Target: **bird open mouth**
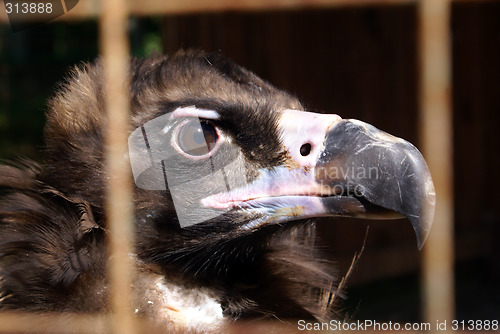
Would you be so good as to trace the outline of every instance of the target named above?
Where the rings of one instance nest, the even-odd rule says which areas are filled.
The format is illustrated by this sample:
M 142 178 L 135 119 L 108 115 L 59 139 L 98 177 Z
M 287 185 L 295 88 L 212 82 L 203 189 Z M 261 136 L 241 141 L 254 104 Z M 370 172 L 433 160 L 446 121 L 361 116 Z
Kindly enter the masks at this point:
M 287 196 L 269 197 L 264 197 L 239 201 L 235 201 L 227 203 L 236 210 L 247 210 L 251 213 L 261 213 L 265 218 L 259 217 L 242 226 L 243 229 L 251 229 L 258 228 L 265 225 L 309 218 L 334 216 L 343 217 L 352 217 L 374 219 L 390 219 L 405 218 L 400 214 L 372 204 L 362 198 L 349 195 L 315 196 L 292 195 Z
M 301 178 L 296 175 L 304 173 L 299 170 L 289 170 L 285 168 L 279 168 L 271 173 L 267 172 L 258 180 L 247 187 L 210 196 L 201 201 L 202 205 L 216 209 L 239 211 L 245 211 L 257 217 L 241 227 L 245 229 L 256 229 L 266 225 L 308 218 L 333 216 L 340 217 L 348 217 L 372 219 L 392 219 L 405 218 L 404 214 L 383 207 L 370 202 L 364 197 L 361 189 L 357 188 L 353 191 L 336 187 L 332 187 L 312 185 L 305 186 L 298 185 L 292 186 L 291 182 L 301 182 L 308 184 L 305 180 L 309 178 L 307 174 Z
M 313 173 L 305 173 L 299 169 L 291 170 L 279 167 L 271 171 L 264 171 L 259 179 L 245 187 L 207 197 L 201 200 L 201 205 L 215 209 L 244 210 L 252 212 L 264 213 L 273 222 L 285 221 L 305 218 L 327 216 L 344 216 L 387 219 L 392 218 L 401 218 L 405 216 L 371 203 L 364 198 L 361 190 L 357 188 L 353 190 L 344 189 L 337 187 L 322 186 L 315 183 Z M 261 226 L 264 222 L 258 224 L 248 223 L 245 228 Z

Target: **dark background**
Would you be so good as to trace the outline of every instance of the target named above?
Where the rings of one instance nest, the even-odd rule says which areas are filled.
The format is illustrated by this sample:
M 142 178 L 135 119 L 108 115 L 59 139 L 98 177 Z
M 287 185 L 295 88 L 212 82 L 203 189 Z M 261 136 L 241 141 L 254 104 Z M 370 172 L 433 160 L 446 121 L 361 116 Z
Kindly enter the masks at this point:
M 298 96 L 310 111 L 338 113 L 344 118 L 358 118 L 419 145 L 417 124 L 419 105 L 417 8 L 413 5 L 345 8 L 338 9 L 278 12 L 201 14 L 131 19 L 130 30 L 132 54 L 143 57 L 154 51 L 170 54 L 181 48 L 200 48 L 209 51 L 220 50 L 273 84 Z M 453 101 L 455 200 L 456 318 L 460 320 L 500 320 L 500 194 L 500 157 L 500 2 L 477 2 L 473 3 L 454 3 L 452 9 Z M 98 54 L 98 25 L 94 20 L 55 22 L 27 31 L 13 33 L 8 25 L 0 25 L 0 158 L 5 160 L 24 156 L 40 160 L 46 101 L 53 93 L 66 72 L 76 64 L 94 59 Z M 354 253 L 361 249 L 367 227 L 370 227 L 364 253 L 352 274 L 347 299 L 342 305 L 347 318 L 387 321 L 421 321 L 420 310 L 419 269 L 421 257 L 410 224 L 406 221 L 326 221 L 320 221 L 321 243 L 338 263 L 340 276 L 345 273 Z

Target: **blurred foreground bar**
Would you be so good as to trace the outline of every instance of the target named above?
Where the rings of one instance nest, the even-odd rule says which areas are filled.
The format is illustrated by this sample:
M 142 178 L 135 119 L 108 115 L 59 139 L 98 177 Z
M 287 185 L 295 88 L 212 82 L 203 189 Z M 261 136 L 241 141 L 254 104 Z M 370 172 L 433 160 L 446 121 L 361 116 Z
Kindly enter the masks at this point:
M 420 89 L 421 99 L 420 130 L 423 155 L 427 161 L 434 181 L 437 197 L 436 211 L 433 226 L 426 245 L 423 250 L 422 295 L 423 302 L 422 307 L 423 320 L 434 324 L 436 320 L 442 321 L 454 319 L 454 296 L 453 235 L 453 157 L 451 91 L 450 17 L 451 3 L 447 0 L 423 0 L 419 2 L 420 28 Z
M 105 0 L 103 4 L 102 13 L 99 19 L 100 27 L 100 48 L 103 58 L 104 77 L 105 107 L 108 122 L 106 136 L 106 165 L 109 177 L 107 185 L 106 204 L 108 236 L 109 243 L 108 274 L 110 285 L 110 297 L 112 313 L 109 332 L 119 334 L 130 334 L 135 333 L 134 318 L 131 311 L 132 305 L 132 288 L 134 272 L 133 260 L 129 254 L 133 254 L 134 234 L 132 200 L 132 189 L 130 170 L 126 157 L 128 152 L 129 114 L 129 46 L 127 29 L 128 25 L 128 2 L 124 0 Z

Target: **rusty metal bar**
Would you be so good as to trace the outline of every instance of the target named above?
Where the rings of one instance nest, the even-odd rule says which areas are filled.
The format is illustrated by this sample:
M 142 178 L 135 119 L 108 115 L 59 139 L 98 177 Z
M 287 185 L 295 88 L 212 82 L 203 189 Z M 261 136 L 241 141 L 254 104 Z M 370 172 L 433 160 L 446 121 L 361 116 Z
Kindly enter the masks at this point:
M 73 333 L 89 334 L 106 333 L 106 317 L 94 315 L 82 315 L 70 313 L 63 314 L 57 313 L 34 314 L 34 313 L 21 312 L 3 311 L 0 315 L 0 333 L 37 333 L 41 334 L 46 333 L 63 333 L 69 331 Z
M 232 11 L 244 11 L 248 12 L 257 11 L 284 10 L 321 9 L 348 7 L 387 6 L 415 4 L 421 0 L 206 0 L 172 1 L 142 0 L 143 1 L 130 1 L 130 13 L 137 16 L 162 15 Z M 62 19 L 76 19 L 86 17 L 95 17 L 98 13 L 98 4 L 99 0 L 88 0 L 84 1 L 80 1 L 79 5 L 67 15 L 63 16 Z M 457 2 L 492 2 L 500 0 L 453 0 Z
M 322 9 L 343 7 L 380 6 L 390 6 L 397 5 L 414 4 L 419 2 L 419 0 L 242 0 L 238 1 L 230 0 L 203 0 L 181 1 L 161 1 L 153 0 L 133 1 L 129 2 L 131 15 L 139 16 L 183 14 L 190 13 L 200 13 L 230 11 L 258 11 L 281 10 Z M 57 20 L 67 21 L 90 19 L 98 17 L 100 12 L 100 0 L 87 0 L 85 1 L 80 1 L 77 6 Z M 0 8 L 0 23 L 8 23 L 8 18 L 6 12 Z M 500 0 L 453 0 L 453 2 L 494 2 Z
M 438 321 L 453 320 L 455 311 L 454 289 L 453 222 L 454 218 L 453 189 L 453 153 L 451 95 L 450 97 L 451 82 L 450 20 L 451 0 L 421 0 L 419 4 L 420 34 L 420 63 L 421 67 L 420 88 L 421 100 L 420 133 L 423 153 L 428 163 L 435 185 L 437 201 L 434 223 L 423 253 L 422 273 L 423 297 L 422 313 L 425 321 L 434 324 Z
M 130 10 L 133 15 L 145 16 L 150 15 L 158 15 L 213 12 L 228 11 L 250 11 L 277 10 L 338 7 L 347 6 L 393 5 L 414 3 L 418 0 L 236 0 L 202 0 L 180 1 L 167 1 L 145 0 L 143 1 L 131 1 L 130 6 Z M 91 3 L 98 0 L 87 0 L 85 7 L 75 8 L 68 16 L 84 17 L 95 16 L 95 6 Z
M 112 313 L 110 325 L 110 333 L 129 334 L 135 333 L 134 321 L 131 310 L 132 302 L 132 279 L 134 271 L 133 260 L 130 255 L 133 251 L 134 231 L 133 222 L 131 173 L 126 160 L 128 149 L 127 141 L 129 129 L 129 47 L 127 30 L 128 24 L 128 2 L 124 0 L 104 0 L 100 20 L 100 33 L 99 37 L 104 71 L 105 108 L 108 121 L 106 135 L 106 160 L 109 177 L 107 185 L 106 210 L 108 219 L 107 223 L 110 253 L 108 267 Z
M 350 6 L 364 6 L 395 5 L 416 3 L 419 0 L 235 0 L 206 0 L 172 1 L 144 0 L 140 1 L 129 1 L 131 15 L 143 16 L 194 13 L 220 12 L 223 11 L 254 11 L 277 10 L 287 10 L 332 8 Z M 77 6 L 65 15 L 57 19 L 59 20 L 80 20 L 98 17 L 100 12 L 100 0 L 86 0 L 79 2 Z M 0 10 L 0 22 L 8 22 L 6 14 Z
M 232 0 L 201 0 L 161 2 L 152 0 L 146 0 L 140 4 L 136 2 L 132 9 L 135 15 L 150 15 L 151 12 L 168 14 L 179 13 L 213 12 L 216 11 L 244 11 L 281 10 L 290 10 L 319 8 L 330 8 L 350 6 L 366 6 L 389 5 L 396 5 L 414 3 L 418 0 L 240 0 L 236 1 Z M 143 6 L 146 2 L 148 6 Z

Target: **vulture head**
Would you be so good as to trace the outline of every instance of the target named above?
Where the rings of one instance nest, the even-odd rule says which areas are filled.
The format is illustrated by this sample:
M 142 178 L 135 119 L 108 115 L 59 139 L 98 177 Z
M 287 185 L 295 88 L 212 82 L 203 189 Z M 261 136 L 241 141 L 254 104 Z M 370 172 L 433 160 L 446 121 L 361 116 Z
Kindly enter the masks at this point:
M 240 318 L 261 317 L 328 319 L 337 316 L 331 302 L 337 293 L 334 272 L 330 264 L 321 259 L 313 246 L 315 217 L 357 217 L 378 219 L 407 218 L 415 229 L 418 248 L 425 242 L 433 218 L 435 195 L 430 173 L 422 156 L 412 144 L 381 131 L 366 123 L 333 115 L 308 112 L 296 98 L 276 88 L 218 53 L 182 51 L 170 57 L 132 60 L 130 74 L 131 113 L 128 157 L 124 157 L 124 166 L 131 169 L 133 175 L 136 231 L 135 253 L 131 255 L 138 266 L 134 285 L 136 314 L 155 321 L 162 326 L 206 331 L 219 329 L 225 322 Z M 104 208 L 106 172 L 104 167 L 103 142 L 107 120 L 103 110 L 102 65 L 99 61 L 76 68 L 50 101 L 46 129 L 46 160 L 40 165 L 26 161 L 0 167 L 0 309 L 23 309 L 39 311 L 108 312 L 108 286 L 105 273 L 107 228 Z

